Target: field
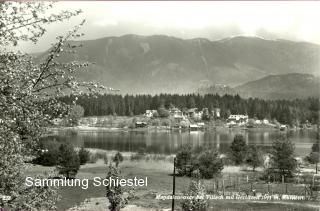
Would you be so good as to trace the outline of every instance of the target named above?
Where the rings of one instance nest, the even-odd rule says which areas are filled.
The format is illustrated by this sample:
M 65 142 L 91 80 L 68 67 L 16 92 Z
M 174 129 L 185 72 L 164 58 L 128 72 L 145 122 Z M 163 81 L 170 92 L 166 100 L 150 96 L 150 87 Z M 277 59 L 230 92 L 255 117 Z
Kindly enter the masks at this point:
M 143 206 L 147 210 L 167 209 L 171 208 L 171 200 L 160 200 L 155 198 L 157 194 L 168 195 L 172 193 L 172 176 L 173 164 L 170 158 L 162 160 L 150 160 L 130 161 L 127 155 L 125 161 L 120 164 L 122 175 L 126 178 L 136 177 L 141 178 L 148 177 L 148 187 L 140 187 L 135 189 L 135 198 L 130 201 L 130 206 L 137 206 L 141 210 Z M 300 211 L 318 210 L 316 203 L 309 201 L 253 201 L 219 200 L 210 200 L 210 210 L 221 210 L 225 211 L 240 210 L 259 210 L 278 211 L 293 210 Z M 107 200 L 105 197 L 105 189 L 103 186 L 97 187 L 90 185 L 88 189 L 83 189 L 80 187 L 61 187 L 59 191 L 62 197 L 57 206 L 59 210 L 64 210 L 82 204 L 82 202 L 87 201 L 87 210 L 107 210 Z M 252 188 L 251 183 L 246 181 L 248 176 L 250 182 L 254 177 L 254 173 L 247 171 L 240 171 L 240 167 L 226 166 L 223 171 L 223 176 L 219 179 L 220 183 L 220 187 L 219 192 L 223 191 L 221 184 L 221 180 L 225 180 L 225 191 L 235 191 L 239 188 L 249 191 Z M 106 165 L 102 160 L 98 160 L 97 163 L 87 164 L 83 165 L 77 175 L 77 178 L 87 178 L 92 180 L 95 177 L 99 177 L 104 178 L 106 174 Z M 187 188 L 191 178 L 183 177 L 176 177 L 176 194 L 182 194 Z M 33 166 L 27 174 L 32 175 L 46 171 L 54 170 L 52 167 Z M 289 194 L 296 194 L 303 193 L 303 187 L 296 185 L 290 184 L 286 187 Z M 266 191 L 267 184 L 260 182 L 255 182 L 253 188 L 260 192 Z M 274 193 L 284 193 L 286 190 L 282 184 L 272 184 Z M 205 180 L 209 193 L 214 191 L 217 187 L 213 185 L 213 180 Z M 242 185 L 236 186 L 233 178 L 239 178 Z M 176 208 L 179 209 L 180 204 L 179 199 L 176 203 Z

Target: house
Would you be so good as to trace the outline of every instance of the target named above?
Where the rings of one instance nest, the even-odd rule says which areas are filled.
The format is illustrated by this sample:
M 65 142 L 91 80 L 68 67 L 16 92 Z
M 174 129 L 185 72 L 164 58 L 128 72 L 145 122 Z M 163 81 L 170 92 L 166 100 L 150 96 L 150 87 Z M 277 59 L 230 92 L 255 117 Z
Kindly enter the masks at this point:
M 176 119 L 177 120 L 181 120 L 185 118 L 182 111 L 180 109 L 173 107 L 175 108 L 171 108 L 170 111 L 170 115 Z
M 146 111 L 144 115 L 145 117 L 152 118 L 157 112 L 157 110 L 146 110 Z
M 240 125 L 245 124 L 248 122 L 248 115 L 230 115 L 227 120 L 227 124 L 231 125 L 236 124 Z
M 190 124 L 189 127 L 190 130 L 198 130 L 200 127 L 196 124 Z
M 203 122 L 198 122 L 197 124 L 199 128 L 204 128 L 205 127 L 205 123 Z
M 190 108 L 192 109 L 188 109 L 187 113 L 189 117 L 197 120 L 201 120 L 203 115 L 203 111 L 199 111 L 198 108 Z
M 283 131 L 287 129 L 287 126 L 285 125 L 280 125 L 280 131 Z
M 255 124 L 262 124 L 262 121 L 258 119 L 256 119 L 255 122 Z
M 136 127 L 138 128 L 142 128 L 147 126 L 147 122 L 139 121 L 138 120 L 135 124 Z

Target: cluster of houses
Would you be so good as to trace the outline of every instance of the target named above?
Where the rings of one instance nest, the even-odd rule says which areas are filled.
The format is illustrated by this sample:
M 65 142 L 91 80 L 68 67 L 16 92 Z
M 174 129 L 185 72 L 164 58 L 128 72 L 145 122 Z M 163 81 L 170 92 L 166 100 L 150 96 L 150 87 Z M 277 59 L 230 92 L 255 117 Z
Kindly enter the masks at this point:
M 249 127 L 255 125 L 264 125 L 275 126 L 275 125 L 270 123 L 268 119 L 262 119 L 264 120 L 256 119 L 249 119 L 248 115 L 236 114 L 238 115 L 230 115 L 227 120 L 227 126 L 231 127 L 234 126 L 243 126 L 245 125 Z
M 218 118 L 220 118 L 220 110 L 219 108 L 215 108 L 210 112 L 208 108 L 204 108 L 201 110 L 197 108 L 191 108 L 184 111 L 182 111 L 178 108 L 174 107 L 170 109 L 169 110 L 170 116 L 177 120 L 183 120 L 189 118 L 196 120 L 202 120 L 204 116 L 207 116 L 208 118 L 212 115 Z M 158 114 L 157 110 L 146 110 L 144 116 L 150 118 L 158 116 Z
M 196 130 L 201 129 L 205 127 L 205 123 L 201 122 L 204 118 L 209 120 L 213 115 L 216 118 L 220 118 L 220 110 L 219 108 L 215 108 L 211 111 L 207 108 L 200 109 L 196 108 L 184 109 L 183 111 L 176 107 L 173 107 L 168 110 L 169 114 L 169 118 L 170 117 L 175 120 L 176 124 L 171 127 L 176 128 L 178 128 L 185 127 L 187 124 L 190 130 Z M 146 110 L 145 114 L 144 115 L 145 117 L 150 118 L 158 117 L 158 113 L 157 110 Z M 135 126 L 139 127 L 143 127 L 145 125 L 140 122 Z M 193 122 L 195 123 L 190 123 Z

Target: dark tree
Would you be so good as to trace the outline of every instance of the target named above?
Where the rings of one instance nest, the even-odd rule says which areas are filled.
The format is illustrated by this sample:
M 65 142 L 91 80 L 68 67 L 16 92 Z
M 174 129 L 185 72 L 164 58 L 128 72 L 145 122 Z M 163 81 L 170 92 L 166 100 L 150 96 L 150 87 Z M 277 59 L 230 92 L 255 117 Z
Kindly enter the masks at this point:
M 208 179 L 212 178 L 217 175 L 220 174 L 223 168 L 223 163 L 221 159 L 219 158 L 219 154 L 216 152 L 212 150 L 206 150 L 199 155 L 197 161 L 197 169 L 199 169 L 200 175 L 203 178 Z
M 315 170 L 317 175 L 318 171 L 318 164 L 320 161 L 320 140 L 318 139 L 312 146 L 311 151 L 309 155 L 307 157 L 308 162 L 312 164 L 315 164 Z
M 109 207 L 110 211 L 118 211 L 125 206 L 128 202 L 133 196 L 133 192 L 131 190 L 127 191 L 127 195 L 123 194 L 126 192 L 124 188 L 120 185 L 111 185 L 109 184 L 106 188 L 106 196 L 108 199 L 110 204 Z M 106 179 L 111 180 L 109 179 L 113 179 L 115 180 L 120 178 L 121 180 L 121 173 L 119 168 L 115 166 L 114 166 L 110 163 L 107 174 Z
M 290 140 L 285 137 L 283 137 L 273 142 L 272 146 L 271 157 L 271 162 L 272 167 L 280 176 L 291 177 L 292 177 L 294 172 L 295 172 L 297 167 L 297 163 L 294 157 L 295 147 L 295 146 Z
M 191 176 L 192 170 L 193 172 L 192 150 L 191 146 L 187 145 L 188 146 L 184 146 L 180 149 L 176 155 L 176 165 L 177 173 L 182 176 Z
M 235 164 L 238 165 L 242 164 L 243 163 L 246 156 L 247 146 L 243 136 L 241 135 L 236 135 L 230 147 L 231 153 L 232 158 Z
M 124 159 L 122 154 L 118 151 L 113 158 L 113 161 L 116 165 L 117 168 L 118 166 L 123 160 Z
M 38 155 L 33 161 L 33 163 L 46 166 L 55 166 L 57 163 L 57 157 L 59 157 L 59 149 L 60 143 L 55 140 L 51 140 L 44 142 L 40 142 Z
M 246 164 L 252 167 L 252 170 L 255 171 L 256 167 L 258 167 L 262 165 L 263 163 L 263 156 L 262 152 L 259 148 L 254 145 L 249 145 L 248 148 L 245 160 Z
M 81 165 L 82 165 L 88 162 L 90 158 L 90 151 L 86 149 L 83 147 L 82 146 L 78 153 L 79 157 L 80 166 Z
M 60 174 L 64 175 L 67 178 L 74 178 L 78 171 L 80 167 L 80 164 L 79 157 L 77 153 L 74 149 L 72 145 L 67 143 L 64 143 L 60 145 L 59 150 L 59 155 L 57 168 Z
M 160 117 L 168 117 L 170 114 L 168 110 L 163 106 L 162 106 L 160 107 L 159 107 L 157 111 L 159 116 Z

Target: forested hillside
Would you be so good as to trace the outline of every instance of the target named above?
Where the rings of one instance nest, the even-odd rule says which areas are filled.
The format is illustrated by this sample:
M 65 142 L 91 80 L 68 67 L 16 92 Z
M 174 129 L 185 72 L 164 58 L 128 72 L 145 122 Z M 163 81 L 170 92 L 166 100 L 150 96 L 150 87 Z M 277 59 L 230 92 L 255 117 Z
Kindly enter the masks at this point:
M 196 107 L 200 109 L 205 108 L 213 109 L 214 108 L 221 108 L 221 117 L 226 118 L 231 114 L 248 114 L 250 118 L 256 117 L 260 119 L 266 118 L 269 119 L 277 119 L 280 123 L 291 124 L 299 122 L 304 122 L 307 120 L 313 123 L 317 123 L 319 116 L 319 99 L 314 98 L 290 100 L 266 100 L 254 98 L 244 99 L 238 96 L 226 95 L 222 96 L 216 95 L 200 95 L 196 94 L 182 95 L 163 94 L 154 96 L 148 95 L 104 95 L 94 96 L 88 95 L 78 96 L 77 103 L 83 107 L 85 111 L 85 116 L 119 115 L 119 116 L 128 115 L 139 115 L 144 113 L 148 109 L 156 109 L 163 105 L 167 108 L 174 106 L 182 109 L 192 108 Z M 61 99 L 63 101 L 71 104 L 75 97 L 73 96 L 67 96 Z

